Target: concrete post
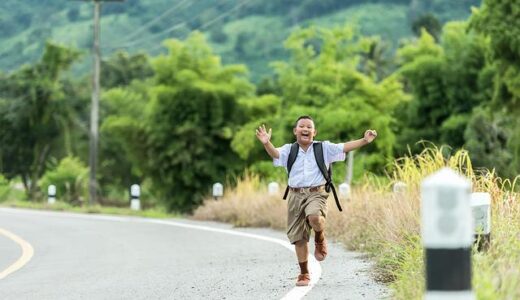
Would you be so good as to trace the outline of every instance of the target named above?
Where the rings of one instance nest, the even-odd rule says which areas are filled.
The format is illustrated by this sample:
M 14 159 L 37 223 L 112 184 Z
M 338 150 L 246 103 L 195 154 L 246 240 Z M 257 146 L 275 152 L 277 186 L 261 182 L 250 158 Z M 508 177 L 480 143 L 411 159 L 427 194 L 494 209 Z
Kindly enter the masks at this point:
M 133 184 L 130 189 L 131 201 L 131 209 L 137 211 L 141 209 L 140 202 L 140 186 L 136 184 Z
M 54 185 L 49 185 L 48 188 L 48 204 L 54 204 L 56 200 L 56 186 Z
M 345 199 L 350 199 L 350 191 L 351 193 L 350 185 L 347 183 L 345 182 L 339 185 L 339 197 Z
M 462 300 L 474 300 L 475 296 L 472 291 L 471 280 L 471 247 L 473 243 L 473 226 L 470 201 L 471 182 L 448 168 L 444 168 L 423 180 L 421 187 L 421 219 L 422 223 L 421 230 L 423 246 L 425 250 L 426 292 L 425 300 L 455 299 Z
M 218 198 L 223 196 L 223 186 L 222 184 L 217 182 L 213 186 L 212 193 L 215 200 L 218 200 Z
M 278 195 L 279 191 L 279 184 L 276 182 L 270 182 L 268 185 L 268 194 L 271 196 Z
M 471 194 L 471 200 L 472 212 L 474 223 L 474 236 L 478 251 L 487 250 L 490 245 L 491 221 L 491 197 L 489 193 L 480 192 L 476 192 Z
M 393 188 L 393 193 L 396 194 L 404 194 L 402 193 L 406 192 L 407 187 L 406 183 L 405 183 L 401 181 L 398 181 L 394 183 Z

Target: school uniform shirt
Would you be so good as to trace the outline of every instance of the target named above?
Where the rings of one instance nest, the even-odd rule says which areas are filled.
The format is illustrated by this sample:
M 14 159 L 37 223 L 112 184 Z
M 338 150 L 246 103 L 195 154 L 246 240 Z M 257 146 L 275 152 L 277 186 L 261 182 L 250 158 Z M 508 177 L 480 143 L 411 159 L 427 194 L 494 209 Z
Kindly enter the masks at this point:
M 312 187 L 322 185 L 327 182 L 321 173 L 317 164 L 314 154 L 314 150 L 313 146 L 309 146 L 306 152 L 300 146 L 297 157 L 291 169 L 289 176 L 288 185 L 295 188 L 304 187 Z M 323 148 L 324 162 L 327 167 L 333 162 L 345 160 L 346 155 L 343 151 L 344 143 L 331 143 L 327 141 L 322 142 Z M 292 144 L 286 144 L 276 149 L 279 151 L 279 158 L 274 158 L 273 161 L 274 166 L 283 166 L 287 171 L 287 164 Z M 316 143 L 319 141 L 315 141 L 312 143 Z

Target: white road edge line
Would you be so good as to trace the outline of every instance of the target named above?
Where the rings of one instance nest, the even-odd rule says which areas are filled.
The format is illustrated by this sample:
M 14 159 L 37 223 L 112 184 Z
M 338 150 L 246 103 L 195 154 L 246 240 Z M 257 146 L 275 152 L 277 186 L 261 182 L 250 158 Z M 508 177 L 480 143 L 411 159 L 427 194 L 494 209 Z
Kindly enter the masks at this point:
M 0 235 L 3 235 L 12 240 L 20 246 L 22 250 L 22 254 L 19 259 L 3 271 L 0 272 L 0 281 L 6 277 L 10 274 L 18 270 L 30 261 L 34 254 L 34 250 L 32 246 L 27 242 L 21 238 L 14 234 L 4 229 L 0 228 Z
M 173 226 L 174 226 L 221 233 L 238 236 L 246 237 L 274 243 L 282 246 L 293 252 L 295 252 L 293 245 L 286 241 L 275 238 L 232 230 L 215 228 L 199 225 L 188 224 L 180 222 L 160 220 L 148 218 L 136 217 L 127 217 L 100 215 L 87 215 L 76 213 L 55 212 L 43 211 L 35 211 L 5 208 L 0 208 L 0 211 L 11 212 L 20 212 L 40 214 L 57 215 L 80 218 L 122 222 L 129 222 L 133 221 Z M 311 254 L 308 257 L 309 268 L 311 275 L 311 281 L 309 286 L 299 287 L 295 287 L 284 296 L 281 300 L 293 300 L 300 299 L 308 293 L 320 279 L 322 271 L 320 264 Z
M 194 225 L 171 221 L 166 221 L 150 219 L 144 219 L 145 222 L 167 225 L 188 228 L 209 231 L 245 237 L 266 241 L 278 244 L 294 252 L 295 252 L 293 245 L 285 241 L 279 239 L 253 234 L 223 229 L 214 228 L 198 225 Z M 299 287 L 295 287 L 281 299 L 283 300 L 289 300 L 300 299 L 308 293 L 318 281 L 321 276 L 321 267 L 317 260 L 313 256 L 309 255 L 308 259 L 310 272 L 312 273 L 310 286 Z

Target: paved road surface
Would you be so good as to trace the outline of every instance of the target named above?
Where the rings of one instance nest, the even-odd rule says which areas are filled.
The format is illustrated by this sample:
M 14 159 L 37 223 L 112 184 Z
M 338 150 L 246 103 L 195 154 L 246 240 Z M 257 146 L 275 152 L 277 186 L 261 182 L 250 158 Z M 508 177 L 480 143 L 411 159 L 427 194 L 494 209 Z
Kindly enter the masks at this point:
M 0 280 L 0 299 L 280 299 L 288 295 L 294 299 L 294 281 L 298 270 L 294 253 L 280 243 L 287 241 L 283 233 L 265 229 L 233 229 L 225 224 L 174 219 L 159 221 L 149 219 L 34 211 L 0 208 L 0 229 L 15 234 L 33 246 L 34 254 L 30 261 L 20 269 Z M 384 287 L 373 282 L 368 273 L 369 264 L 360 259 L 360 255 L 344 251 L 340 246 L 332 245 L 328 259 L 321 263 L 322 275 L 318 282 L 306 292 L 305 299 L 382 299 L 387 292 Z M 22 255 L 21 247 L 13 240 L 0 233 L 0 274 Z M 279 244 L 249 237 L 176 226 L 171 226 L 168 222 L 213 228 L 257 235 L 281 240 Z

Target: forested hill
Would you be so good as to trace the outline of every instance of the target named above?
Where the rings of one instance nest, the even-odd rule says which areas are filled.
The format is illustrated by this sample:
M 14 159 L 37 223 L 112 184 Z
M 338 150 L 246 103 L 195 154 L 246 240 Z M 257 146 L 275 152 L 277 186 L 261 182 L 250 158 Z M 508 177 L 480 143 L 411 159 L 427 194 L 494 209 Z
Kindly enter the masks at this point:
M 120 49 L 134 53 L 140 51 L 155 55 L 164 50 L 160 43 L 167 38 L 184 38 L 194 29 L 205 33 L 216 53 L 220 55 L 225 63 L 243 63 L 248 66 L 255 81 L 270 72 L 269 62 L 286 58 L 287 54 L 282 46 L 291 29 L 312 24 L 327 26 L 348 23 L 358 24 L 359 31 L 366 35 L 380 35 L 386 42 L 388 51 L 396 48 L 400 39 L 412 36 L 414 24 L 421 24 L 434 27 L 447 21 L 466 19 L 470 14 L 470 6 L 479 6 L 480 0 L 374 0 L 370 1 L 354 0 L 214 0 L 127 0 L 122 2 L 108 2 L 103 4 L 101 25 L 102 29 L 101 43 L 103 56 L 107 56 Z M 46 40 L 51 40 L 89 51 L 92 41 L 93 3 L 67 0 L 7 0 L 0 2 L 0 71 L 9 72 L 24 64 L 36 61 L 41 55 Z M 75 68 L 80 72 L 88 72 L 90 61 L 86 55 L 83 63 Z

